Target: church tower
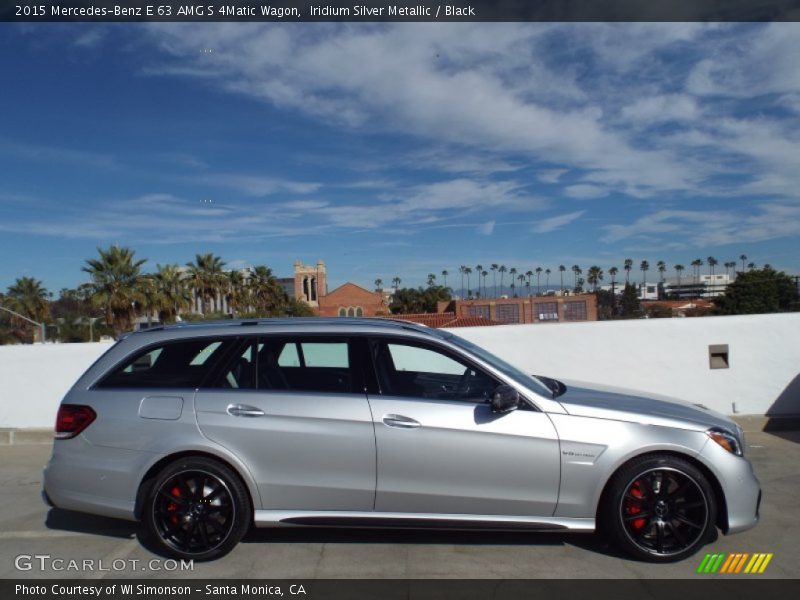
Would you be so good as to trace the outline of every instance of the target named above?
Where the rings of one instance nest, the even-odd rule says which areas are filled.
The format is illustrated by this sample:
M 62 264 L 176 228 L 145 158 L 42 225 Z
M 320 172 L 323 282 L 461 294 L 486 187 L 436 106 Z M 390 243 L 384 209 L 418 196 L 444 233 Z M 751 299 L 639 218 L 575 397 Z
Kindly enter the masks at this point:
M 327 292 L 326 267 L 324 261 L 318 260 L 316 265 L 304 265 L 299 259 L 294 262 L 294 286 L 295 298 L 315 307 L 319 307 L 319 298 L 325 296 Z

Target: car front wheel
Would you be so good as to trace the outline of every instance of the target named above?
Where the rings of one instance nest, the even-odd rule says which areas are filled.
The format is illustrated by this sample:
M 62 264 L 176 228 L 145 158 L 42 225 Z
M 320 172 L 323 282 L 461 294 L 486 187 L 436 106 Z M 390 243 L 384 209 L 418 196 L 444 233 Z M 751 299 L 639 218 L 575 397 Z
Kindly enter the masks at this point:
M 252 517 L 252 511 L 247 492 L 242 482 L 230 468 L 215 460 L 203 457 L 187 457 L 175 461 L 164 468 L 158 475 L 149 489 L 143 517 L 147 535 L 162 553 L 172 557 L 202 561 L 218 558 L 228 553 L 239 541 L 249 528 Z
M 620 469 L 611 480 L 602 515 L 604 527 L 622 550 L 634 557 L 651 562 L 674 562 L 692 555 L 711 539 L 715 532 L 717 511 L 715 496 L 710 484 L 702 472 L 686 460 L 670 455 L 653 455 L 635 459 Z

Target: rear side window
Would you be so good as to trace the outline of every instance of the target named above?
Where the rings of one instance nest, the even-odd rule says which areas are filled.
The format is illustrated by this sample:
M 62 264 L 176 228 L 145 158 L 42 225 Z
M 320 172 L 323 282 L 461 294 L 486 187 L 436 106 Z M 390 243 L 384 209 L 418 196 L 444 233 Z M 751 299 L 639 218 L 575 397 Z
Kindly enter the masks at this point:
M 166 343 L 160 346 L 151 347 L 133 356 L 100 382 L 97 388 L 197 388 L 205 376 L 236 341 L 228 340 L 200 339 Z
M 259 389 L 273 390 L 350 393 L 353 388 L 348 342 L 344 339 L 309 340 L 264 338 L 260 341 L 257 359 L 257 384 Z

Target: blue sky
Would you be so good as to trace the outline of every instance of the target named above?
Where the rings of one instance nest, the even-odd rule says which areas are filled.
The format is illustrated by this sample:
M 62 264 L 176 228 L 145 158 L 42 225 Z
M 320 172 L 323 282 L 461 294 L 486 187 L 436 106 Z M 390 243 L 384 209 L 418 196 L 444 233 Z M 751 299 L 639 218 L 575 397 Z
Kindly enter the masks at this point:
M 80 268 L 98 246 L 129 245 L 154 268 L 156 263 L 185 263 L 199 252 L 214 252 L 236 267 L 264 263 L 287 276 L 295 259 L 327 261 L 332 286 L 349 280 L 366 285 L 400 276 L 404 285 L 423 285 L 427 273 L 448 270 L 453 284 L 458 266 L 497 263 L 523 271 L 565 265 L 621 267 L 625 258 L 683 264 L 713 255 L 722 263 L 745 254 L 754 262 L 800 273 L 800 24 L 83 24 L 0 25 L 0 115 L 0 290 L 22 275 L 38 277 L 52 292 L 86 281 Z

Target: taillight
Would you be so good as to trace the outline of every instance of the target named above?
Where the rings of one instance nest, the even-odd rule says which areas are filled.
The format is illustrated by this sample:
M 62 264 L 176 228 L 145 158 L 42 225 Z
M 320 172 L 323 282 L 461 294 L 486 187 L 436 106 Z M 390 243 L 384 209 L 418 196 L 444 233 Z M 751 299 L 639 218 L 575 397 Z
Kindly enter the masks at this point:
M 78 435 L 96 419 L 96 413 L 90 406 L 64 404 L 59 407 L 57 415 L 55 427 L 55 439 L 69 439 Z

